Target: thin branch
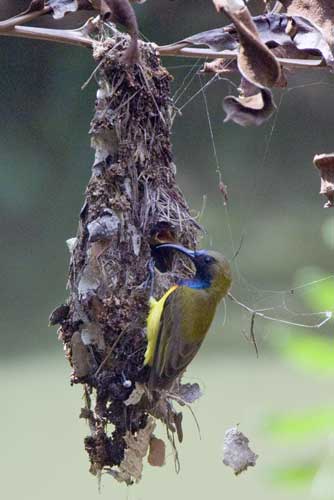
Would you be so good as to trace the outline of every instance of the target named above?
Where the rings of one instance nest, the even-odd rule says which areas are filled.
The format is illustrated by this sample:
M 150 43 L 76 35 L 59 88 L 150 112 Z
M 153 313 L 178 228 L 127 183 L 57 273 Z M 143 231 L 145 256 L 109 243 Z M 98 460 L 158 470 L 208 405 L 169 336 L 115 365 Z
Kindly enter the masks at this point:
M 256 353 L 257 358 L 259 358 L 259 353 L 256 340 L 254 328 L 255 325 L 256 311 L 254 311 L 251 317 L 250 336 L 252 342 Z
M 114 342 L 111 347 L 105 358 L 103 360 L 98 368 L 95 373 L 95 377 L 99 374 L 106 363 L 109 359 L 112 353 L 114 352 L 115 348 L 120 340 L 123 336 L 127 329 L 125 328 L 119 335 Z
M 45 7 L 43 10 L 17 16 L 5 21 L 0 22 L 0 36 L 7 36 L 41 40 L 91 48 L 93 47 L 93 39 L 83 34 L 81 30 L 61 30 L 22 26 L 20 25 L 50 12 L 49 7 Z M 228 60 L 233 60 L 237 58 L 237 53 L 231 50 L 219 51 L 204 48 L 192 47 L 186 47 L 182 44 L 176 45 L 156 46 L 156 49 L 160 56 L 167 56 L 196 58 L 215 59 L 220 58 Z M 324 67 L 326 63 L 321 59 L 299 59 L 277 58 L 277 60 L 283 67 L 298 68 L 306 68 L 311 69 Z
M 20 14 L 16 16 L 10 18 L 10 19 L 3 21 L 0 22 L 0 32 L 4 31 L 8 31 L 8 30 L 13 28 L 16 26 L 24 24 L 36 19 L 37 18 L 42 16 L 51 12 L 51 7 L 44 7 L 43 9 L 36 11 L 34 11 L 27 13 Z
M 316 324 L 311 325 L 300 323 L 293 322 L 286 320 L 269 316 L 265 314 L 259 310 L 255 310 L 251 308 L 237 299 L 229 292 L 228 296 L 232 301 L 250 313 L 252 318 L 251 323 L 251 327 L 254 328 L 254 323 L 256 315 L 257 316 L 263 319 L 276 322 L 287 325 L 291 326 L 295 326 L 303 328 L 314 329 L 318 329 L 325 325 L 328 321 L 332 319 L 333 315 L 331 311 L 322 311 L 316 314 L 320 315 L 324 315 L 326 317 L 321 321 Z
M 209 49 L 194 47 L 186 47 L 183 45 L 167 45 L 165 46 L 157 46 L 156 48 L 161 56 L 172 56 L 181 57 L 200 58 L 215 59 L 222 58 L 228 60 L 236 59 L 238 54 L 234 51 L 231 50 L 217 51 Z M 324 67 L 325 65 L 322 59 L 298 59 L 280 58 L 276 57 L 277 61 L 283 66 L 288 67 L 309 68 Z
M 0 29 L 0 36 L 16 37 L 41 40 L 71 45 L 80 46 L 88 48 L 92 48 L 93 46 L 94 40 L 81 34 L 79 30 L 61 30 L 42 28 L 20 26 L 16 26 L 5 30 Z

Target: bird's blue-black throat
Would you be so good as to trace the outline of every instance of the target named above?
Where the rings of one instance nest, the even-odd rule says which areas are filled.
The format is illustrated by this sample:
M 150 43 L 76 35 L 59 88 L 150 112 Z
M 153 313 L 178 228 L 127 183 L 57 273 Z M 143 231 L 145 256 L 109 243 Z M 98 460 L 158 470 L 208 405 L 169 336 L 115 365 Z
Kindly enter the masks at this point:
M 182 286 L 186 286 L 195 289 L 205 289 L 210 288 L 212 280 L 209 269 L 209 266 L 202 266 L 196 265 L 196 275 L 192 278 L 188 278 L 179 280 L 178 284 Z
M 212 278 L 211 267 L 215 260 L 212 256 L 210 256 L 206 250 L 193 251 L 186 248 L 181 245 L 172 244 L 166 243 L 166 244 L 157 245 L 156 249 L 167 248 L 174 249 L 187 255 L 192 261 L 195 266 L 196 270 L 196 274 L 193 278 L 189 278 L 183 279 L 178 280 L 177 284 L 181 286 L 186 286 L 190 288 L 197 289 L 205 289 L 210 288 L 212 282 Z
M 195 276 L 194 278 L 186 279 L 182 279 L 177 282 L 181 286 L 186 286 L 195 289 L 205 289 L 210 288 L 211 281 L 202 279 Z

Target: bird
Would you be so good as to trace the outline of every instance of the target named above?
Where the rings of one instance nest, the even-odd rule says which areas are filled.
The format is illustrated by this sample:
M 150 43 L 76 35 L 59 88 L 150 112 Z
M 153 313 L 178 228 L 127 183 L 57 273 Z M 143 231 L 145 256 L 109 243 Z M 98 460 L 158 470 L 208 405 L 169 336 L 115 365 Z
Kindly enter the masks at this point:
M 231 269 L 228 261 L 221 253 L 211 250 L 203 250 L 193 251 L 181 245 L 167 243 L 156 246 L 154 250 L 167 249 L 172 249 L 182 253 L 189 257 L 195 266 L 195 275 L 191 278 L 181 279 L 170 287 L 168 291 L 158 300 L 151 296 L 149 313 L 147 319 L 147 347 L 145 352 L 144 365 L 150 368 L 147 385 L 151 391 L 164 389 L 171 390 L 175 383 L 198 352 L 214 318 L 217 305 L 227 295 L 232 283 Z

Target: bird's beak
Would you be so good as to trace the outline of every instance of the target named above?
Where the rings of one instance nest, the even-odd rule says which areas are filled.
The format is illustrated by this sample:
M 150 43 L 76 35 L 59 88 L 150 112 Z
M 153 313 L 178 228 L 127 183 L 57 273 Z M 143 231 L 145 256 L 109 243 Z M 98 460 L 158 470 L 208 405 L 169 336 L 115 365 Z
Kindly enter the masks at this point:
M 196 258 L 196 252 L 188 249 L 188 248 L 181 246 L 183 245 L 172 244 L 166 243 L 168 244 L 162 244 L 155 247 L 155 250 L 164 249 L 168 249 L 168 248 L 176 250 L 186 255 L 193 260 Z

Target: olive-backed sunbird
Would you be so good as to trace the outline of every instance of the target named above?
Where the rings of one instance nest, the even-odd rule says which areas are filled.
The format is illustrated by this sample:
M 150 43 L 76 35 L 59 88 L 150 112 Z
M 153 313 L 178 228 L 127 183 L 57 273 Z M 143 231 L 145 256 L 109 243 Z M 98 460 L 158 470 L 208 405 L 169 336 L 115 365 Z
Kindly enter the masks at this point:
M 188 256 L 193 262 L 195 269 L 195 277 L 188 279 L 182 279 L 174 285 L 158 300 L 150 297 L 150 309 L 147 320 L 147 346 L 144 363 L 150 367 L 150 372 L 148 384 L 150 389 L 169 388 L 192 360 L 198 351 L 214 318 L 217 305 L 228 292 L 232 281 L 230 265 L 225 257 L 217 252 L 209 250 L 192 251 L 180 245 L 172 244 L 163 244 L 156 247 L 158 249 L 174 249 Z

